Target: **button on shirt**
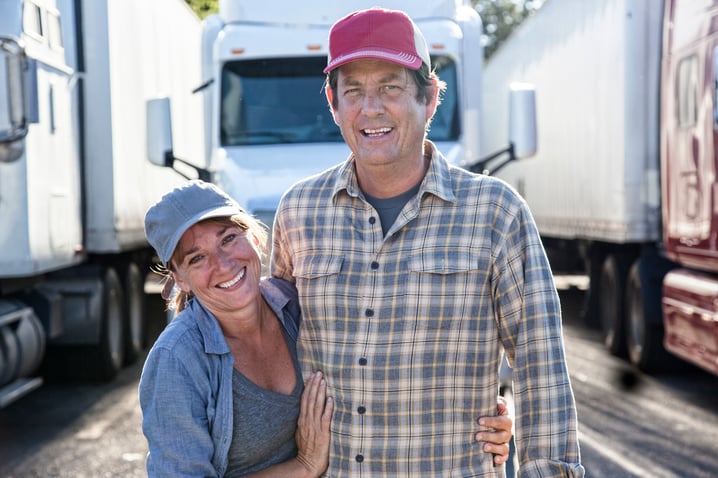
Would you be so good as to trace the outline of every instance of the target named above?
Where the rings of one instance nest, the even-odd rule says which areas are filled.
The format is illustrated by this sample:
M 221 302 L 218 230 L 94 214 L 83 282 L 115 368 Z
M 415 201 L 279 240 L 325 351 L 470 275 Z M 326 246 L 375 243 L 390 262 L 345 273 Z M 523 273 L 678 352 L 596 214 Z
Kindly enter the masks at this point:
M 417 196 L 409 201 L 384 236 L 375 212 L 359 189 L 352 157 L 337 167 L 299 183 L 285 194 L 276 213 L 272 274 L 296 282 L 304 318 L 297 350 L 305 373 L 318 368 L 324 372 L 335 407 L 332 425 L 332 447 L 327 477 L 497 476 L 490 454 L 483 453 L 474 438 L 478 416 L 495 415 L 499 365 L 504 347 L 514 368 L 517 447 L 525 476 L 584 476 L 579 456 L 575 404 L 565 364 L 558 296 L 540 239 L 527 205 L 511 188 L 495 178 L 477 175 L 450 165 L 429 141 L 431 164 Z

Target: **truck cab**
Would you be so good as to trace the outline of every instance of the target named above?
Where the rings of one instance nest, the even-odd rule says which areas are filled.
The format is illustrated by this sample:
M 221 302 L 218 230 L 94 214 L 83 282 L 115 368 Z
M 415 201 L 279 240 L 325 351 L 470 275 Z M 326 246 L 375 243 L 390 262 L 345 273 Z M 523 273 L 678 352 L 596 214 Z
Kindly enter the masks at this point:
M 666 256 L 680 266 L 668 273 L 664 279 L 662 304 L 665 330 L 664 345 L 671 352 L 718 375 L 718 168 L 716 153 L 718 133 L 718 5 L 712 2 L 670 0 L 666 2 L 663 48 L 661 110 L 661 151 L 663 211 L 663 228 Z
M 205 159 L 198 166 L 207 167 L 209 177 L 249 211 L 271 227 L 275 209 L 283 192 L 295 182 L 343 161 L 350 154 L 330 113 L 324 93 L 328 33 L 332 23 L 351 11 L 374 6 L 366 1 L 336 2 L 313 0 L 306 2 L 283 2 L 282 7 L 267 2 L 221 1 L 219 14 L 204 19 L 202 42 L 203 87 L 197 92 L 204 97 L 206 142 Z M 421 3 L 402 1 L 384 2 L 383 7 L 402 9 L 410 15 L 423 32 L 429 45 L 432 62 L 440 78 L 447 83 L 447 89 L 431 127 L 429 136 L 452 163 L 462 165 L 477 161 L 479 152 L 479 118 L 482 62 L 481 25 L 477 12 L 467 4 L 458 6 L 454 0 L 443 0 Z M 169 165 L 167 153 L 171 144 L 158 144 L 158 152 L 151 154 L 157 164 Z M 171 126 L 161 122 L 148 125 L 154 130 L 147 137 L 162 137 L 161 131 L 171 131 Z M 168 118 L 169 114 L 155 116 Z
M 138 359 L 145 346 L 144 284 L 155 256 L 144 235 L 143 220 L 147 208 L 181 180 L 174 172 L 152 166 L 146 159 L 145 101 L 161 92 L 175 99 L 178 131 L 191 130 L 193 134 L 182 134 L 177 146 L 180 153 L 202 151 L 201 106 L 190 102 L 191 87 L 200 81 L 200 64 L 189 61 L 199 49 L 198 41 L 185 39 L 200 35 L 200 22 L 183 0 L 156 0 L 147 4 L 106 0 L 18 0 L 0 2 L 0 408 L 39 387 L 47 375 L 57 379 L 112 380 L 122 367 Z

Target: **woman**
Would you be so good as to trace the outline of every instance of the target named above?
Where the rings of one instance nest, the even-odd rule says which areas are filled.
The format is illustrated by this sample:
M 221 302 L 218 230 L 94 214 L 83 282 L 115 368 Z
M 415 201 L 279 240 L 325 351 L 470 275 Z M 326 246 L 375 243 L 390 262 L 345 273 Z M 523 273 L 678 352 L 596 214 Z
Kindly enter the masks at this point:
M 180 292 L 173 300 L 181 311 L 162 333 L 147 358 L 140 383 L 140 398 L 143 415 L 143 430 L 149 442 L 148 476 L 240 476 L 259 471 L 255 476 L 320 476 L 327 463 L 332 400 L 325 400 L 326 385 L 319 372 L 311 376 L 304 391 L 294 348 L 298 328 L 299 312 L 294 289 L 287 283 L 271 279 L 260 283 L 262 245 L 267 241 L 264 229 L 225 194 L 209 183 L 190 182 L 168 194 L 148 211 L 145 224 L 147 236 Z
M 178 291 L 168 304 L 179 312 L 162 333 L 152 348 L 145 363 L 139 388 L 143 419 L 142 427 L 149 444 L 147 467 L 149 477 L 174 476 L 252 476 L 319 477 L 327 467 L 333 400 L 326 397 L 326 383 L 318 370 L 303 384 L 295 349 L 300 313 L 294 285 L 277 279 L 260 279 L 266 238 L 266 230 L 226 194 L 211 184 L 200 181 L 190 181 L 167 194 L 146 213 L 145 232 Z M 506 432 L 497 432 L 491 450 L 505 458 L 508 452 Z M 510 430 L 512 421 L 506 417 L 494 417 L 494 426 Z

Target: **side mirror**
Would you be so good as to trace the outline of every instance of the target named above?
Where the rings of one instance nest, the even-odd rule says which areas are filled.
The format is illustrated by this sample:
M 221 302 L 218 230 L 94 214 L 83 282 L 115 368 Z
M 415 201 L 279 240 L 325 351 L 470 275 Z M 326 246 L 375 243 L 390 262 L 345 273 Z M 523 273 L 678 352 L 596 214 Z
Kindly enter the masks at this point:
M 153 164 L 165 167 L 173 167 L 173 147 L 170 99 L 165 97 L 148 100 L 146 104 L 147 122 L 146 126 L 147 158 Z
M 537 139 L 535 93 L 533 85 L 522 83 L 510 83 L 509 88 L 509 145 L 505 148 L 491 154 L 466 167 L 471 171 L 487 175 L 494 174 L 508 164 L 516 160 L 532 156 L 537 152 Z
M 172 126 L 170 100 L 167 96 L 148 100 L 146 104 L 147 121 L 146 128 L 147 158 L 151 163 L 159 166 L 172 168 L 175 172 L 188 179 L 192 177 L 176 168 L 176 162 L 182 167 L 189 168 L 199 179 L 210 181 L 211 176 L 208 170 L 204 169 L 174 155 L 173 149 Z
M 509 97 L 509 139 L 513 147 L 513 153 L 516 159 L 526 158 L 534 155 L 537 150 L 537 135 L 536 116 L 535 89 L 533 85 L 522 83 L 512 83 L 510 86 Z
M 28 132 L 28 123 L 37 120 L 37 104 L 32 94 L 37 90 L 32 89 L 36 81 L 36 74 L 35 63 L 27 58 L 21 45 L 15 40 L 8 38 L 0 38 L 0 162 L 11 162 L 20 158 L 24 152 L 24 139 Z

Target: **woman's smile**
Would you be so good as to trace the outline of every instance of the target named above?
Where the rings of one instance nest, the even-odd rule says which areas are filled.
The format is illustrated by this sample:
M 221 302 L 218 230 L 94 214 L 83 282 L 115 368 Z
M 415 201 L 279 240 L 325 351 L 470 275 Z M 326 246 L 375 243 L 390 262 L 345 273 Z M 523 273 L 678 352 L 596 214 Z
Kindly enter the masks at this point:
M 230 288 L 239 282 L 245 275 L 246 271 L 246 267 L 243 267 L 235 277 L 228 281 L 219 284 L 216 286 L 222 289 L 228 289 Z

